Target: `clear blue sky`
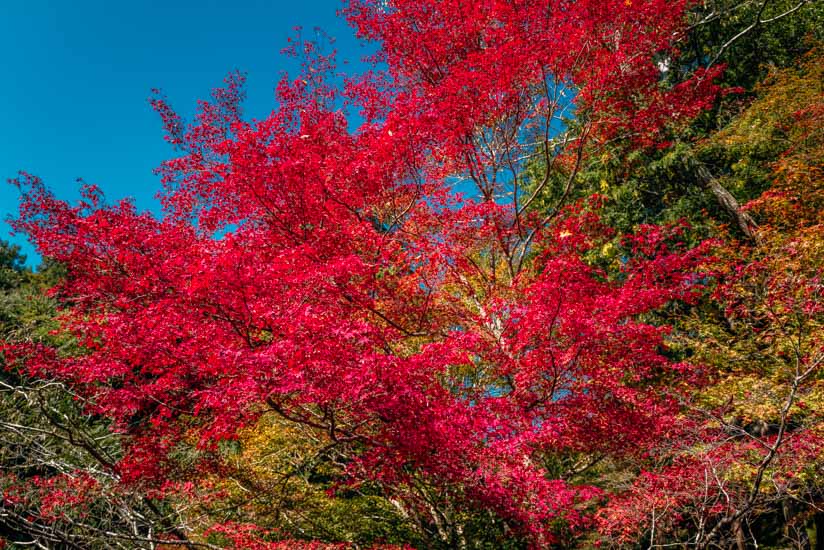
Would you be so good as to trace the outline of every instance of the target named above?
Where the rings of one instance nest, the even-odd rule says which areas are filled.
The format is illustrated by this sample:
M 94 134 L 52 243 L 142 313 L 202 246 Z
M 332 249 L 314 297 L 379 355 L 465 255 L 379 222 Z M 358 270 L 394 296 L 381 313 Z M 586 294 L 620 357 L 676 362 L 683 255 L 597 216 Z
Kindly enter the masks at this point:
M 177 111 L 190 115 L 197 99 L 206 97 L 231 69 L 247 72 L 247 101 L 244 108 L 248 117 L 263 118 L 274 108 L 273 89 L 281 71 L 295 69 L 289 60 L 278 54 L 297 25 L 306 29 L 305 37 L 316 25 L 335 38 L 340 60 L 352 60 L 354 67 L 367 50 L 358 43 L 344 21 L 336 16 L 341 0 L 300 1 L 206 0 L 180 0 L 117 2 L 98 0 L 61 1 L 4 0 L 0 12 L 0 92 L 0 238 L 22 244 L 31 266 L 40 260 L 22 236 L 10 237 L 5 218 L 16 213 L 18 193 L 6 180 L 22 169 L 41 177 L 59 198 L 77 199 L 77 177 L 100 186 L 109 201 L 133 196 L 139 209 L 158 210 L 154 196 L 160 185 L 152 170 L 173 152 L 164 140 L 159 120 L 147 103 L 151 88 L 161 88 Z

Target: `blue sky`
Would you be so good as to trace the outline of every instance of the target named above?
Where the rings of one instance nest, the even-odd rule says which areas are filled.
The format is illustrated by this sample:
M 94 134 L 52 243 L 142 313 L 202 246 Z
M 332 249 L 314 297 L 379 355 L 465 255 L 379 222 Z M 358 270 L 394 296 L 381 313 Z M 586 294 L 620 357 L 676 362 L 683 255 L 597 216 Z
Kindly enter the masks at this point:
M 281 71 L 295 69 L 289 60 L 278 54 L 295 26 L 319 27 L 335 38 L 340 60 L 357 61 L 367 52 L 343 20 L 336 16 L 341 0 L 297 1 L 238 1 L 182 0 L 119 2 L 6 0 L 0 8 L 0 99 L 0 177 L 5 181 L 22 169 L 41 177 L 59 198 L 77 199 L 77 178 L 99 185 L 110 202 L 132 196 L 140 209 L 158 210 L 154 196 L 160 185 L 152 170 L 173 152 L 164 141 L 159 119 L 147 104 L 151 88 L 161 88 L 177 111 L 189 116 L 198 99 L 207 97 L 231 69 L 247 72 L 247 101 L 244 108 L 248 117 L 264 118 L 274 106 L 273 89 Z M 40 261 L 23 236 L 11 237 L 5 219 L 17 211 L 18 192 L 13 186 L 0 182 L 0 238 L 22 245 L 30 266 Z

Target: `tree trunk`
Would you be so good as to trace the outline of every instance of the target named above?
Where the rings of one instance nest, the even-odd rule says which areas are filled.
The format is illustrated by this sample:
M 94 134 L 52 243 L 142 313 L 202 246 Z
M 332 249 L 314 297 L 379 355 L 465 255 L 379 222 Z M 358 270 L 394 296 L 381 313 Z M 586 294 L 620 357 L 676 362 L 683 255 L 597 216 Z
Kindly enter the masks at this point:
M 732 526 L 732 530 L 735 537 L 736 550 L 746 550 L 746 541 L 743 526 L 741 520 L 736 520 Z
M 693 160 L 699 181 L 713 193 L 721 206 L 733 219 L 746 237 L 756 244 L 760 245 L 761 241 L 757 231 L 757 225 L 750 215 L 742 210 L 736 198 L 722 185 L 718 179 L 713 176 L 704 164 L 697 160 Z

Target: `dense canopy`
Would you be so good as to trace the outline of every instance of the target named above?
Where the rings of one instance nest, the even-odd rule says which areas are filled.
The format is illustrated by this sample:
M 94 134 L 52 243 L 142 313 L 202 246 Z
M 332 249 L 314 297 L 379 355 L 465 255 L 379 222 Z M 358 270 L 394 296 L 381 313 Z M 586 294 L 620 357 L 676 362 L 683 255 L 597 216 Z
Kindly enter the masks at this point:
M 12 249 L 3 250 L 0 289 L 7 296 L 35 295 L 45 310 L 30 324 L 12 298 L 3 303 L 3 398 L 10 438 L 2 447 L 0 539 L 50 548 L 173 547 L 293 548 L 407 546 L 422 548 L 664 547 L 719 548 L 779 544 L 824 545 L 822 504 L 823 395 L 822 77 L 815 22 L 822 10 L 810 3 L 602 0 L 352 1 L 342 11 L 360 37 L 378 44 L 371 73 L 339 75 L 333 53 L 296 38 L 284 52 L 302 60 L 302 72 L 278 83 L 276 109 L 262 121 L 242 118 L 243 74 L 232 73 L 187 123 L 158 91 L 152 100 L 177 155 L 161 165 L 163 216 L 138 212 L 129 201 L 107 204 L 99 188 L 84 185 L 82 201 L 73 205 L 55 197 L 35 175 L 21 174 L 14 182 L 24 192 L 15 229 L 28 235 L 51 264 L 36 274 L 25 270 Z M 794 60 L 759 77 L 734 65 L 736 48 L 747 48 L 753 32 L 772 37 L 767 55 Z M 783 45 L 802 27 L 809 31 L 790 54 Z M 718 24 L 730 34 L 719 44 L 704 31 Z

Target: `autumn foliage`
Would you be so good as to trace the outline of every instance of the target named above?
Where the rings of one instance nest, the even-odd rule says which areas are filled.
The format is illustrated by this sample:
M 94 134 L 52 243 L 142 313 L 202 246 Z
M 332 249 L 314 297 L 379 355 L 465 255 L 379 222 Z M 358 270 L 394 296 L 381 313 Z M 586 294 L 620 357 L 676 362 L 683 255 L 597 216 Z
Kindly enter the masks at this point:
M 178 154 L 161 166 L 163 216 L 137 212 L 129 201 L 108 205 L 96 187 L 84 186 L 82 201 L 73 206 L 53 196 L 38 178 L 24 173 L 16 181 L 24 193 L 16 229 L 29 235 L 43 255 L 65 266 L 67 276 L 52 292 L 60 299 L 59 330 L 77 342 L 74 354 L 44 344 L 9 342 L 5 360 L 26 377 L 57 379 L 82 396 L 86 413 L 107 420 L 110 431 L 122 435 L 122 453 L 110 471 L 119 484 L 159 502 L 200 501 L 207 510 L 231 504 L 247 511 L 234 521 L 192 519 L 190 532 L 167 529 L 162 540 L 259 548 L 298 547 L 261 519 L 276 486 L 304 496 L 303 507 L 334 513 L 335 496 L 365 490 L 405 518 L 420 544 L 465 547 L 479 536 L 468 516 L 485 516 L 500 542 L 511 532 L 528 546 L 630 542 L 656 524 L 675 531 L 695 511 L 711 539 L 757 506 L 746 482 L 776 470 L 773 481 L 788 483 L 818 458 L 823 440 L 810 400 L 821 391 L 808 385 L 821 363 L 820 209 L 810 207 L 798 232 L 778 239 L 765 221 L 763 259 L 745 266 L 719 249 L 720 240 L 688 245 L 689 224 L 643 225 L 622 236 L 601 221 L 604 196 L 573 199 L 577 174 L 612 142 L 643 150 L 666 146 L 666 138 L 717 102 L 722 66 L 693 70 L 677 82 L 663 85 L 662 67 L 675 66 L 687 28 L 688 1 L 582 0 L 576 2 L 400 0 L 392 3 L 353 1 L 343 12 L 360 36 L 379 45 L 372 73 L 338 79 L 333 57 L 310 42 L 295 41 L 287 52 L 303 61 L 303 72 L 278 83 L 276 109 L 263 121 L 242 118 L 243 75 L 231 74 L 186 124 L 159 93 L 152 101 Z M 666 312 L 697 307 L 708 300 L 724 305 L 734 322 L 757 328 L 775 357 L 797 367 L 787 375 L 774 371 L 773 384 L 788 391 L 767 414 L 778 431 L 747 440 L 747 422 L 730 414 L 737 402 L 719 402 L 720 379 L 707 347 L 692 358 L 679 352 L 685 332 Z M 751 205 L 779 224 L 792 197 L 820 181 L 820 166 L 790 151 L 776 166 L 777 186 Z M 293 459 L 264 450 L 273 443 L 322 462 L 332 483 L 324 493 L 278 473 Z M 35 484 L 57 488 L 38 505 L 43 518 L 75 505 L 95 490 L 94 479 L 57 477 Z M 779 341 L 799 314 L 816 326 L 799 344 Z M 794 114 L 798 121 L 820 134 L 820 104 Z M 545 209 L 534 208 L 545 189 L 561 180 L 557 202 Z M 738 504 L 721 501 L 726 487 L 742 486 Z M 805 435 L 789 435 L 798 416 L 810 425 Z M 257 509 L 227 479 L 263 500 Z M 770 262 L 793 257 L 787 276 Z M 364 120 L 354 131 L 349 123 L 354 112 Z M 726 480 L 707 483 L 708 471 Z

